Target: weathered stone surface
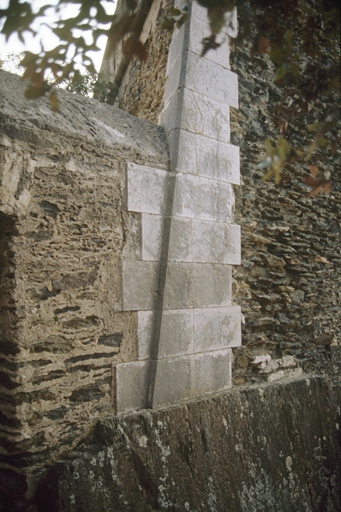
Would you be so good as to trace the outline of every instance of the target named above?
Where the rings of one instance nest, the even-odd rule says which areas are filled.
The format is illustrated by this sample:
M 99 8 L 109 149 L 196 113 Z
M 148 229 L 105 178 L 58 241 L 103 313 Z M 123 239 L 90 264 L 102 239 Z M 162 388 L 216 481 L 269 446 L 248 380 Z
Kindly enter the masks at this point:
M 174 129 L 183 129 L 190 132 L 207 136 L 220 141 L 226 142 L 230 141 L 229 107 L 222 103 L 185 88 L 182 88 L 177 90 L 160 115 L 159 123 L 163 126 L 170 126 Z
M 242 266 L 234 269 L 234 300 L 241 305 L 245 320 L 242 331 L 243 344 L 247 351 L 254 352 L 261 347 L 280 364 L 283 356 L 295 357 L 297 364 L 307 371 L 320 371 L 338 379 L 341 366 L 340 292 L 341 272 L 340 245 L 340 207 L 341 201 L 340 172 L 341 150 L 336 138 L 332 139 L 337 147 L 335 154 L 321 148 L 316 151 L 308 162 L 298 163 L 282 172 L 283 180 L 279 187 L 270 182 L 261 182 L 263 171 L 256 168 L 258 163 L 265 160 L 264 139 L 277 140 L 278 134 L 273 122 L 274 107 L 281 101 L 280 91 L 273 82 L 273 65 L 268 57 L 250 57 L 251 43 L 235 44 L 230 54 L 231 70 L 237 73 L 239 78 L 239 111 L 230 108 L 231 130 L 231 143 L 240 146 L 241 162 L 241 188 L 236 190 L 236 223 L 241 224 Z M 309 164 L 332 171 L 332 187 L 329 196 L 321 194 L 307 199 L 304 194 L 308 189 L 303 183 L 304 176 L 309 175 Z M 316 120 L 315 114 L 303 112 L 290 122 L 285 137 L 291 147 L 300 148 L 309 147 L 310 141 L 306 126 Z M 235 368 L 235 377 L 252 381 L 261 376 L 249 363 L 246 368 Z M 337 101 L 334 94 L 325 94 L 323 101 L 327 109 L 335 109 Z M 233 349 L 238 362 L 237 353 L 245 349 Z M 297 26 L 296 35 L 301 31 Z
M 194 326 L 196 335 L 195 342 L 195 347 L 197 352 L 203 352 L 209 350 L 216 350 L 231 347 L 235 347 L 240 345 L 241 335 L 241 329 L 240 306 L 231 306 L 222 308 L 206 308 L 194 310 Z
M 195 352 L 194 341 L 194 332 L 193 309 L 183 310 L 167 310 L 162 312 L 160 338 L 158 341 L 158 356 L 162 358 L 169 356 L 174 356 L 186 354 L 191 354 Z M 149 359 L 152 355 L 152 345 L 154 337 L 155 324 L 156 320 L 154 311 L 138 311 L 138 359 Z
M 163 308 L 168 309 L 179 309 L 197 307 L 231 305 L 232 284 L 231 275 L 232 271 L 230 265 L 169 262 L 167 266 L 165 285 L 162 290 L 159 272 L 160 263 L 147 261 L 138 262 L 123 261 L 123 307 L 124 311 L 135 310 L 150 310 L 156 307 L 161 308 L 158 304 L 159 296 L 164 293 Z
M 171 168 L 185 173 L 193 174 L 229 183 L 240 184 L 239 167 L 239 147 L 205 136 L 181 129 L 174 129 L 170 134 L 169 141 L 171 156 Z
M 236 74 L 225 68 L 217 64 L 206 59 L 202 59 L 198 54 L 189 51 L 188 58 L 184 63 L 180 55 L 175 62 L 167 79 L 165 90 L 164 102 L 167 103 L 178 87 L 184 86 L 188 89 L 198 92 L 213 99 L 234 107 L 238 108 L 238 79 Z
M 139 221 L 135 214 L 127 212 L 126 191 L 126 167 L 128 161 L 147 166 L 166 168 L 168 164 L 168 151 L 162 129 L 146 121 L 137 119 L 113 107 L 59 90 L 60 110 L 54 115 L 46 98 L 30 102 L 24 98 L 25 85 L 19 77 L 0 71 L 0 147 L 1 159 L 0 182 L 0 341 L 1 461 L 11 476 L 11 469 L 26 471 L 26 475 L 68 448 L 85 433 L 97 415 L 112 412 L 112 366 L 119 362 L 135 360 L 137 356 L 137 313 L 122 311 L 122 258 L 140 256 Z M 8 486 L 12 493 L 20 492 L 16 480 L 9 476 L 2 479 L 1 488 Z
M 162 254 L 162 245 L 167 242 L 167 259 L 170 261 L 193 261 L 192 222 L 189 218 L 172 217 L 170 223 L 170 234 L 165 241 L 164 217 L 157 215 L 142 214 L 142 259 L 145 261 L 160 261 Z
M 340 509 L 341 490 L 339 429 L 340 421 L 337 405 L 340 400 L 340 388 L 331 388 L 323 378 L 305 378 L 298 380 L 234 389 L 214 397 L 170 408 L 102 420 L 97 423 L 92 435 L 48 471 L 34 500 L 39 512 L 71 512 L 92 510 L 98 512 L 145 512 L 154 510 L 212 512 L 256 512 L 261 510 L 288 512 L 335 512 Z
M 230 183 L 218 182 L 212 179 L 180 173 L 174 174 L 167 171 L 134 164 L 130 164 L 128 168 L 128 210 L 134 212 L 177 216 L 222 221 L 230 220 L 232 214 L 233 198 L 232 187 Z
M 115 379 L 117 384 L 114 401 L 117 413 L 136 411 L 148 407 L 150 395 L 152 398 L 152 404 L 153 408 L 185 401 L 192 398 L 228 389 L 231 387 L 231 363 L 232 351 L 225 348 L 221 350 L 210 350 L 209 352 L 169 357 L 160 356 L 158 360 L 135 361 L 127 363 L 121 363 L 115 366 Z

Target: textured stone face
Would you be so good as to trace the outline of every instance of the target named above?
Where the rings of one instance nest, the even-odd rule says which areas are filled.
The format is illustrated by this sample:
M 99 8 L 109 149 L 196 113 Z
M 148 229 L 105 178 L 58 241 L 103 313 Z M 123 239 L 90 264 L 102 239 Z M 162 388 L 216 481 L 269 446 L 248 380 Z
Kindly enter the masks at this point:
M 141 216 L 127 211 L 126 196 L 126 174 L 127 162 L 165 167 L 169 160 L 162 129 L 145 121 L 135 119 L 115 108 L 60 91 L 60 110 L 54 115 L 45 99 L 30 102 L 24 99 L 24 85 L 18 77 L 1 72 L 1 127 L 0 131 L 1 171 L 0 210 L 1 309 L 0 320 L 2 430 L 1 436 L 5 449 L 4 461 L 15 466 L 24 452 L 27 460 L 20 464 L 28 467 L 47 462 L 86 433 L 97 417 L 113 410 L 112 393 L 112 366 L 119 362 L 135 360 L 137 356 L 137 312 L 122 310 L 122 259 L 141 254 Z
M 53 467 L 41 485 L 35 501 L 39 512 L 45 512 L 48 503 L 52 512 L 71 512 L 92 510 L 98 512 L 145 512 L 153 510 L 212 512 L 254 512 L 266 510 L 270 512 L 317 511 L 335 512 L 340 509 L 341 484 L 339 463 L 340 457 L 338 403 L 340 399 L 339 388 L 330 388 L 321 377 L 234 389 L 220 396 L 169 408 L 99 421 L 92 435 L 63 461 Z
M 242 242 L 242 266 L 234 269 L 234 299 L 242 308 L 245 319 L 242 332 L 243 349 L 234 349 L 235 357 L 234 375 L 236 383 L 261 378 L 268 379 L 272 373 L 260 373 L 261 368 L 252 364 L 253 360 L 264 352 L 280 363 L 276 372 L 284 370 L 280 366 L 286 355 L 290 355 L 304 371 L 321 371 L 337 377 L 341 366 L 340 293 L 341 271 L 340 249 L 341 245 L 340 228 L 341 181 L 340 176 L 341 151 L 338 143 L 335 139 L 336 153 L 321 149 L 314 153 L 309 161 L 292 166 L 284 172 L 282 185 L 277 187 L 271 182 L 261 182 L 263 171 L 256 168 L 257 164 L 265 159 L 264 139 L 275 141 L 279 136 L 273 122 L 274 107 L 281 101 L 280 91 L 273 83 L 273 66 L 267 56 L 250 58 L 250 46 L 246 44 L 236 44 L 230 56 L 232 69 L 239 76 L 239 111 L 231 109 L 231 142 L 240 146 L 241 164 L 241 187 L 236 189 L 236 222 L 241 224 Z M 306 198 L 307 187 L 303 183 L 303 178 L 308 175 L 311 163 L 317 165 L 322 171 L 326 169 L 332 171 L 332 184 L 330 196 L 322 195 Z M 306 147 L 310 142 L 306 127 L 308 113 L 296 116 L 285 135 L 289 144 L 298 149 Z M 336 109 L 335 98 L 326 94 L 324 101 L 328 109 Z

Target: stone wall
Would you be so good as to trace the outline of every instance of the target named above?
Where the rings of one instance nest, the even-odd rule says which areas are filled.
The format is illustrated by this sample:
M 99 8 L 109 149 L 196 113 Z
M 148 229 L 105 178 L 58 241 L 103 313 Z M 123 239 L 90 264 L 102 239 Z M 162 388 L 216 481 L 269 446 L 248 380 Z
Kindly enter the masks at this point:
M 137 356 L 137 312 L 123 307 L 122 261 L 133 257 L 140 246 L 141 215 L 127 212 L 127 164 L 168 167 L 168 152 L 162 129 L 146 121 L 134 118 L 118 109 L 62 91 L 58 92 L 61 109 L 54 115 L 46 99 L 28 102 L 24 97 L 25 84 L 16 76 L 1 71 L 1 193 L 0 197 L 1 225 L 0 257 L 1 261 L 1 375 L 1 442 L 3 449 L 1 485 L 10 487 L 14 494 L 24 493 L 26 484 L 18 468 L 36 471 L 85 435 L 99 416 L 113 411 L 112 366 L 123 361 L 135 360 Z
M 123 417 L 107 418 L 98 422 L 91 436 L 51 469 L 43 481 L 33 502 L 39 511 L 64 512 L 150 512 L 154 511 L 201 512 L 337 512 L 341 507 L 340 450 L 340 418 L 338 406 L 340 399 L 340 388 L 331 388 L 323 378 L 306 378 L 248 387 L 237 387 L 219 396 L 172 407 Z
M 148 53 L 148 59 L 144 62 L 134 57 L 130 63 L 126 62 L 127 68 L 120 87 L 117 103 L 119 107 L 135 116 L 144 118 L 156 123 L 163 107 L 163 100 L 166 78 L 167 59 L 171 36 L 160 28 L 163 19 L 174 2 L 170 0 L 163 0 L 159 2 L 150 2 L 151 6 L 140 37 Z M 104 81 L 115 81 L 121 64 L 124 58 L 123 49 L 124 40 L 118 43 L 113 56 L 108 60 L 104 60 L 101 67 L 100 76 Z M 117 13 L 122 12 L 122 2 L 118 2 Z
M 235 358 L 233 367 L 234 383 L 282 378 L 285 375 L 298 375 L 303 371 L 318 371 L 335 377 L 340 367 L 341 310 L 340 305 L 341 240 L 340 231 L 340 149 L 338 143 L 336 154 L 320 149 L 309 163 L 292 166 L 285 172 L 280 186 L 262 182 L 263 171 L 255 167 L 265 159 L 264 139 L 276 140 L 279 136 L 272 121 L 273 108 L 280 98 L 280 91 L 273 83 L 273 66 L 267 56 L 250 56 L 251 43 L 244 41 L 207 53 L 206 58 L 217 59 L 224 54 L 227 59 L 230 52 L 230 67 L 239 78 L 239 111 L 231 107 L 231 143 L 240 148 L 241 162 L 241 187 L 236 187 L 235 223 L 242 225 L 242 265 L 234 268 L 233 301 L 241 306 L 245 321 L 242 331 L 242 348 L 233 349 Z M 310 163 L 332 171 L 332 187 L 330 195 L 305 198 L 306 188 L 302 180 L 309 172 Z M 306 128 L 306 118 L 301 114 L 285 135 L 294 147 L 302 147 L 310 140 Z M 142 90 L 150 88 L 149 73 L 141 71 L 137 83 L 134 74 L 129 68 L 119 98 L 125 98 L 126 92 L 137 86 Z M 191 113 L 185 116 L 186 130 L 201 131 Z M 155 114 L 136 107 L 133 114 L 146 119 Z M 323 108 L 335 107 L 335 97 L 325 95 Z M 166 74 L 155 77 L 158 88 L 163 89 Z M 207 33 L 201 29 L 197 33 L 198 41 Z M 216 117 L 218 127 L 221 122 L 221 112 Z M 122 100 L 122 108 L 127 108 L 126 102 Z M 155 39 L 162 33 L 156 30 Z
M 241 305 L 245 320 L 242 331 L 242 349 L 235 349 L 234 380 L 235 384 L 250 380 L 282 378 L 284 374 L 317 371 L 333 377 L 340 372 L 341 338 L 341 211 L 341 150 L 336 140 L 336 153 L 320 149 L 307 162 L 290 166 L 284 171 L 282 185 L 276 186 L 271 182 L 262 182 L 263 171 L 255 167 L 266 158 L 263 141 L 267 138 L 274 142 L 279 136 L 272 119 L 274 108 L 281 100 L 280 91 L 273 83 L 273 65 L 267 56 L 250 56 L 251 44 L 237 44 L 231 49 L 231 67 L 239 76 L 239 111 L 231 109 L 231 142 L 240 146 L 241 162 L 241 186 L 236 190 L 237 206 L 236 220 L 242 227 L 242 265 L 234 270 L 234 299 Z M 307 187 L 303 183 L 303 177 L 309 175 L 310 164 L 316 164 L 323 172 L 326 168 L 332 172 L 332 185 L 330 194 L 306 198 Z M 314 110 L 309 114 L 301 112 L 284 135 L 294 148 L 303 148 L 312 139 L 305 126 L 315 121 Z M 335 108 L 335 96 L 326 94 L 321 109 Z

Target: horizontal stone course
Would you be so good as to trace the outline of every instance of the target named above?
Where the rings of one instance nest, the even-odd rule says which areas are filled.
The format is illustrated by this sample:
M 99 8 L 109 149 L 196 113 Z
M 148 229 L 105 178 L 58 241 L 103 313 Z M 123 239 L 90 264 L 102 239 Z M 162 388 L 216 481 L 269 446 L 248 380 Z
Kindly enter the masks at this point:
M 224 222 L 230 219 L 232 214 L 233 192 L 230 183 L 217 182 L 216 180 L 179 173 L 175 175 L 166 171 L 133 164 L 128 164 L 128 211 L 163 215 L 168 214 L 183 217 L 199 218 Z
M 164 309 L 179 309 L 197 307 L 222 306 L 230 305 L 232 284 L 231 275 L 231 266 L 227 265 L 191 263 L 169 262 L 167 266 L 167 272 L 163 303 Z M 138 262 L 122 261 L 123 275 L 123 310 L 150 310 L 161 305 L 157 303 L 164 290 L 159 290 L 159 263 L 146 261 Z
M 169 234 L 165 236 L 165 221 L 163 216 L 156 215 L 142 214 L 142 260 L 147 261 L 160 261 L 161 255 L 169 261 L 232 264 L 240 264 L 240 226 L 232 224 L 178 217 L 172 217 L 170 221 Z M 162 251 L 163 244 L 167 246 Z
M 138 311 L 138 358 L 142 360 L 151 358 L 153 350 L 157 349 L 158 357 L 162 358 L 180 355 L 211 351 L 239 346 L 241 342 L 241 311 L 239 306 L 230 306 L 226 307 L 216 307 L 173 310 L 166 310 L 161 313 L 153 311 Z
M 190 399 L 205 394 L 226 390 L 231 387 L 231 349 L 213 351 L 208 353 L 165 358 L 157 360 L 153 407 L 157 407 Z M 149 360 L 118 364 L 115 368 L 117 385 L 116 400 L 116 408 L 118 413 L 133 411 L 147 407 L 148 386 L 154 384 L 149 381 L 152 366 L 155 362 Z M 129 382 L 129 386 L 125 384 Z

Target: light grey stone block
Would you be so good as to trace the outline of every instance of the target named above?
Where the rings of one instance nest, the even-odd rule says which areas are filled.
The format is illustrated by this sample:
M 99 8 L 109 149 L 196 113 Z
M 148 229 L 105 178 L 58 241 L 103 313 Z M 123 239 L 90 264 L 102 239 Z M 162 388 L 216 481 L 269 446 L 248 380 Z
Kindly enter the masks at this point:
M 165 107 L 160 116 L 160 124 L 166 128 L 166 130 L 179 129 L 181 128 L 189 132 L 202 135 L 225 142 L 229 142 L 230 136 L 230 124 L 229 107 L 225 104 L 208 97 L 185 88 L 181 88 L 176 91 L 169 102 Z M 187 153 L 190 148 L 187 147 Z
M 192 393 L 196 396 L 223 391 L 232 387 L 232 352 L 230 348 L 225 350 L 220 350 L 202 354 L 198 354 L 194 358 L 193 364 L 194 368 L 192 382 Z
M 166 171 L 135 165 L 128 166 L 128 210 L 145 213 L 165 214 L 167 205 L 170 201 L 172 212 L 166 212 L 175 216 L 194 218 L 194 217 L 210 220 L 227 221 L 232 217 L 233 193 L 231 185 L 206 178 L 179 173 L 175 175 Z M 167 195 L 173 196 L 173 179 L 175 178 L 174 197 L 170 199 Z
M 167 206 L 171 201 L 172 214 L 176 216 L 214 220 L 224 222 L 229 220 L 232 214 L 233 198 L 233 193 L 231 185 L 213 180 L 179 173 L 175 175 L 166 171 L 138 165 L 130 165 L 128 172 L 128 210 L 145 213 L 165 214 Z M 166 197 L 173 195 L 172 179 L 175 179 L 175 188 L 174 197 Z
M 169 143 L 171 158 L 171 165 L 172 169 L 186 173 L 215 179 L 229 183 L 240 184 L 240 174 L 239 151 L 239 147 L 197 134 L 193 134 L 185 130 L 179 129 L 174 129 L 170 134 L 169 139 Z
M 183 80 L 187 89 L 191 89 L 202 94 L 231 106 L 238 108 L 238 79 L 236 74 L 215 63 L 201 57 L 195 53 L 189 52 L 186 68 L 186 75 Z
M 189 50 L 201 56 L 203 48 L 202 40 L 206 37 L 208 37 L 212 34 L 207 16 L 207 9 L 205 9 L 206 13 L 201 13 L 200 5 L 195 2 L 193 2 L 192 14 L 190 22 Z M 229 37 L 224 28 L 220 33 L 216 35 L 216 42 L 221 45 L 213 50 L 206 52 L 203 58 L 215 63 L 225 68 L 229 68 L 229 56 L 230 52 L 229 45 Z M 200 15 L 196 15 L 197 7 L 199 7 L 200 11 Z
M 229 221 L 232 215 L 232 210 L 234 198 L 231 184 L 187 174 L 178 173 L 176 176 L 175 192 L 173 210 L 173 214 L 186 217 L 220 221 L 223 222 Z
M 164 304 L 165 309 L 179 309 L 195 307 L 226 306 L 231 304 L 232 278 L 231 267 L 227 265 L 193 264 L 189 263 L 169 263 L 167 270 L 167 277 L 165 289 Z
M 123 261 L 122 266 L 123 309 L 124 311 L 131 310 L 150 310 L 155 308 L 157 298 L 159 274 L 159 263 L 155 262 L 139 261 Z
M 204 95 L 228 105 L 238 108 L 238 79 L 236 74 L 214 62 L 208 60 L 195 53 L 188 51 L 187 59 L 183 59 L 181 53 L 177 58 L 167 78 L 164 97 L 164 103 L 167 104 L 170 99 L 179 87 L 185 87 L 196 92 Z
M 188 48 L 185 47 L 185 31 L 189 29 L 183 25 L 180 29 L 175 29 L 169 51 L 166 72 L 166 76 L 169 76 L 173 66 L 181 53 L 189 50 L 201 56 L 203 48 L 203 38 L 210 36 L 211 32 L 206 14 L 206 20 L 201 17 L 194 15 L 192 15 L 190 23 L 188 42 Z M 228 35 L 224 29 L 216 36 L 216 42 L 221 45 L 212 51 L 208 51 L 203 58 L 220 65 L 225 68 L 229 68 L 229 55 L 230 53 Z
M 171 169 L 180 171 L 195 175 L 197 174 L 197 147 L 196 149 L 197 142 L 196 135 L 188 131 L 177 129 L 175 129 L 170 132 L 168 139 L 170 153 Z
M 231 348 L 202 354 L 179 356 L 157 360 L 154 394 L 153 407 L 157 407 L 179 402 L 198 397 L 208 393 L 219 392 L 231 388 Z M 146 407 L 149 386 L 153 384 L 154 380 L 150 379 L 153 362 L 149 360 L 118 364 L 114 367 L 116 387 L 116 395 L 115 400 L 117 413 L 135 411 Z
M 231 307 L 213 308 L 208 308 L 194 309 L 195 343 L 195 352 L 203 352 L 240 346 L 241 344 L 241 310 L 240 306 L 229 306 Z
M 237 265 L 241 263 L 241 231 L 240 226 L 236 225 L 193 219 L 192 223 L 193 229 L 193 260 L 197 262 L 214 263 Z
M 156 407 L 183 401 L 193 397 L 192 381 L 193 377 L 192 372 L 192 356 L 180 356 L 178 357 L 162 359 L 157 362 L 157 366 L 154 396 L 153 407 Z
M 114 372 L 115 394 L 115 404 L 117 413 L 121 413 L 146 408 L 149 383 L 150 382 L 151 362 L 149 361 L 133 361 L 135 362 L 121 363 L 113 367 Z
M 191 296 L 193 307 L 227 306 L 231 304 L 232 290 L 232 268 L 228 265 L 193 264 L 193 279 L 192 283 Z
M 163 255 L 166 256 L 168 261 L 192 261 L 192 228 L 191 219 L 176 217 L 171 217 L 169 233 L 165 233 L 165 228 L 164 217 L 156 215 L 142 214 L 142 259 L 146 261 L 160 261 L 161 255 L 162 244 L 168 246 L 168 250 L 163 250 Z
M 238 33 L 237 12 L 237 8 L 234 8 L 232 12 L 231 16 L 226 16 L 226 21 L 224 27 L 222 28 L 222 32 L 229 35 L 229 36 L 234 38 L 237 37 Z M 196 2 L 193 2 L 192 11 L 192 16 L 200 18 L 208 23 L 207 9 Z
M 127 183 L 128 205 L 128 211 L 162 214 L 165 212 L 165 199 L 167 194 L 169 183 L 169 174 L 166 170 L 157 169 L 145 166 L 129 163 L 127 171 Z
M 197 135 L 197 142 L 196 146 L 197 150 L 197 167 L 198 175 L 209 177 L 235 184 L 240 184 L 239 147 L 209 138 Z
M 204 354 L 198 354 L 191 356 L 183 356 L 175 358 L 169 358 L 158 361 L 157 368 L 156 381 L 153 405 L 157 407 L 202 396 L 208 393 L 213 393 L 225 390 L 231 388 L 231 349 L 216 351 Z
M 160 339 L 152 340 L 155 333 L 155 322 L 156 320 L 154 311 L 142 311 L 138 312 L 138 359 L 148 359 L 151 357 L 152 343 L 158 343 L 159 348 L 158 353 L 159 358 L 189 354 L 194 353 L 193 324 L 193 309 L 187 310 L 184 309 L 180 310 L 170 310 L 162 312 Z

